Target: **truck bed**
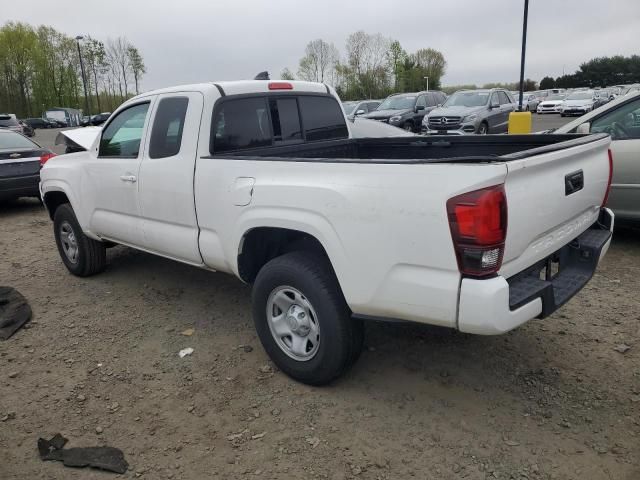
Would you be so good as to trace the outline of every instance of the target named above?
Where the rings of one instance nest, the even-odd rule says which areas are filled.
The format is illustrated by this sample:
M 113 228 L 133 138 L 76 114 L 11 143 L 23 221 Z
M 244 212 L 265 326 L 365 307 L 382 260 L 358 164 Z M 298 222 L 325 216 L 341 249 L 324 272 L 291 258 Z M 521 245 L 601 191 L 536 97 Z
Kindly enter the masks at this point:
M 251 156 L 253 160 L 318 162 L 363 163 L 477 163 L 506 162 L 586 144 L 605 138 L 607 134 L 551 134 L 544 135 L 445 136 L 372 138 L 336 140 L 283 146 L 251 149 L 208 156 L 202 158 L 233 158 L 244 159 Z

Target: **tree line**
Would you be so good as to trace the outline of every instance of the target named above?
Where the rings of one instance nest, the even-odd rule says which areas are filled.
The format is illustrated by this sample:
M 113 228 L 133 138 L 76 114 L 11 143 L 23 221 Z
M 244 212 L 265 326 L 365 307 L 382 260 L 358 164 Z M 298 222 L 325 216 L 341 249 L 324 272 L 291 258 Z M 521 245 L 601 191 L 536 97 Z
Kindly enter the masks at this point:
M 637 83 L 640 83 L 640 56 L 634 55 L 628 57 L 619 55 L 609 57 L 601 57 L 595 58 L 581 64 L 578 70 L 571 74 L 567 74 L 554 78 L 550 76 L 545 76 L 540 83 L 540 88 L 544 89 L 555 88 L 600 87 Z
M 86 115 L 113 110 L 134 93 L 139 93 L 141 77 L 146 73 L 143 58 L 138 49 L 125 38 L 108 39 L 104 42 L 88 36 L 78 40 L 49 26 L 34 27 L 25 23 L 7 22 L 0 29 L 0 112 L 14 113 L 20 117 L 39 117 L 47 109 L 53 107 L 66 107 L 82 109 Z M 79 50 L 84 63 L 89 113 L 86 110 Z
M 342 56 L 334 44 L 318 39 L 309 42 L 306 46 L 304 56 L 300 59 L 296 74 L 286 67 L 281 73 L 281 79 L 297 79 L 327 83 L 333 86 L 343 100 L 370 98 L 383 98 L 393 92 L 409 92 L 425 90 L 428 84 L 429 89 L 434 90 L 441 88 L 441 79 L 446 69 L 446 61 L 442 53 L 432 48 L 423 48 L 411 53 L 403 49 L 399 41 L 386 37 L 379 33 L 369 34 L 363 31 L 356 31 L 347 38 L 345 46 L 345 54 Z

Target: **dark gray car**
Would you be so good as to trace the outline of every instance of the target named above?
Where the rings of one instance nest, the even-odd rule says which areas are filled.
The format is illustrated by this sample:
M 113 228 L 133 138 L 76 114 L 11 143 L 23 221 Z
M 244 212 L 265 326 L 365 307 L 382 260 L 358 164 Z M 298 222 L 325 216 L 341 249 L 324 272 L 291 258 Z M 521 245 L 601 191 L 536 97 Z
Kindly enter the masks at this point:
M 446 100 L 445 94 L 438 91 L 430 91 L 426 92 L 408 93 L 395 94 L 388 97 L 382 102 L 376 110 L 362 117 L 384 122 L 394 126 L 399 127 L 411 132 L 418 132 L 424 116 Z
M 430 134 L 452 134 L 456 135 L 471 134 L 505 133 L 508 129 L 509 114 L 515 110 L 515 101 L 505 89 L 480 89 L 478 90 L 460 90 L 451 95 L 441 107 L 433 110 L 423 119 L 422 132 Z

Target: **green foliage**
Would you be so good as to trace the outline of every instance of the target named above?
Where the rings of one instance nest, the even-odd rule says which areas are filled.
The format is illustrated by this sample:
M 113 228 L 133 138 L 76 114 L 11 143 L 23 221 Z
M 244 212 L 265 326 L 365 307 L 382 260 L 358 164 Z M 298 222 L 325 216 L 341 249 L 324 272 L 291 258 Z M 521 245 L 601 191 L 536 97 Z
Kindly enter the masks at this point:
M 41 116 L 46 109 L 53 107 L 68 107 L 84 109 L 85 101 L 77 43 L 75 39 L 49 26 L 33 27 L 25 23 L 8 22 L 0 28 L 0 112 L 14 113 L 20 117 Z M 88 114 L 115 109 L 120 103 L 130 96 L 128 89 L 122 90 L 121 85 L 125 84 L 129 75 L 133 75 L 137 93 L 140 78 L 146 71 L 142 57 L 136 48 L 125 40 L 121 40 L 126 45 L 127 67 L 124 71 L 110 68 L 117 59 L 109 56 L 103 43 L 88 36 L 80 43 L 86 74 L 89 110 Z M 116 85 L 121 87 L 116 91 Z
M 635 83 L 640 83 L 640 56 L 634 55 L 627 57 L 619 55 L 610 57 L 600 57 L 592 59 L 580 65 L 579 69 L 572 74 L 566 74 L 555 79 L 555 87 L 560 88 L 591 87 L 602 87 Z
M 546 76 L 540 81 L 540 88 L 541 90 L 545 90 L 555 88 L 555 81 L 552 77 Z

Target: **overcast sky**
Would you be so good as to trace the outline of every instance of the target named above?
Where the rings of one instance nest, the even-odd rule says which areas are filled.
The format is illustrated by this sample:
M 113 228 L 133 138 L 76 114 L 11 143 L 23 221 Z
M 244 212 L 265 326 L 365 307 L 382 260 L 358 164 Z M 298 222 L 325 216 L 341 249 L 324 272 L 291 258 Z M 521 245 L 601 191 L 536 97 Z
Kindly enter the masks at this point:
M 125 36 L 140 49 L 148 69 L 142 85 L 145 90 L 184 83 L 251 78 L 261 70 L 269 70 L 275 78 L 285 66 L 294 71 L 308 41 L 318 38 L 334 43 L 343 56 L 346 37 L 357 30 L 381 34 L 398 40 L 409 53 L 426 46 L 441 50 L 448 63 L 443 83 L 447 85 L 518 80 L 523 0 L 460 0 L 401 2 L 397 0 L 193 0 L 39 0 L 17 1 L 1 0 L 0 23 L 9 20 L 50 25 L 70 35 L 87 34 L 102 40 L 110 37 Z M 557 76 L 575 71 L 581 62 L 597 56 L 638 53 L 638 32 L 640 28 L 640 0 L 530 0 L 526 76 L 538 81 L 547 74 Z

